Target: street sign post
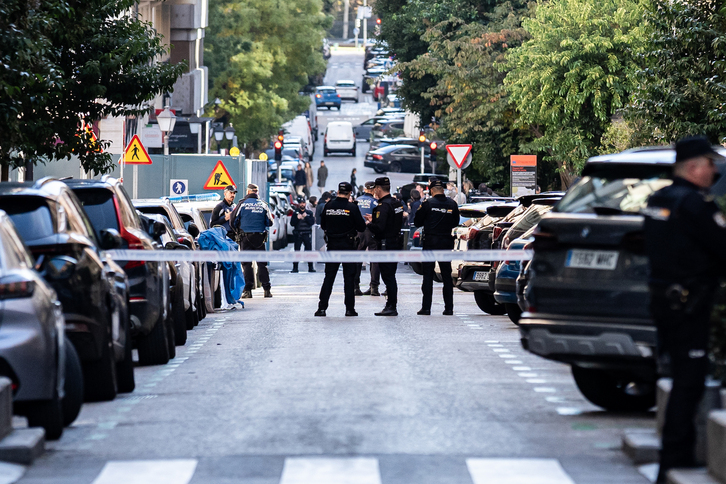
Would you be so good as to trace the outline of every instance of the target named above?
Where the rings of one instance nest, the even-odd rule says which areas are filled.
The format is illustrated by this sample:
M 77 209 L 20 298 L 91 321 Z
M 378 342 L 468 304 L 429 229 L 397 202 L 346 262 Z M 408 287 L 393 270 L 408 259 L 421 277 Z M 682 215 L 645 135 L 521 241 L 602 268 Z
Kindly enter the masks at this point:
M 537 179 L 537 155 L 510 155 L 510 192 L 513 197 L 536 193 Z
M 140 140 L 138 135 L 134 135 L 127 147 L 122 158 L 121 171 L 121 176 L 123 179 L 123 171 L 124 165 L 129 164 L 133 165 L 133 173 L 132 198 L 138 198 L 138 164 L 151 165 L 152 161 Z
M 472 161 L 472 154 L 471 156 L 472 145 L 468 144 L 462 144 L 458 145 L 446 145 L 447 153 L 447 161 L 450 166 L 457 169 L 457 190 L 461 193 L 461 180 L 462 170 L 470 165 Z

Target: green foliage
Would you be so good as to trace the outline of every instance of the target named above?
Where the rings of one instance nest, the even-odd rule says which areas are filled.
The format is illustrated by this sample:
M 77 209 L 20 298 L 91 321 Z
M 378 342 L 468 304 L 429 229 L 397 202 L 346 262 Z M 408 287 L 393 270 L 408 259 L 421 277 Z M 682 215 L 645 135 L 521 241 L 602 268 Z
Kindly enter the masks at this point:
M 588 157 L 597 153 L 603 133 L 607 130 L 612 115 L 625 105 L 633 89 L 634 57 L 641 47 L 643 35 L 642 16 L 643 9 L 638 0 L 554 0 L 538 4 L 535 17 L 524 21 L 524 27 L 532 38 L 510 53 L 505 67 L 512 70 L 505 79 L 505 84 L 518 111 L 520 124 L 530 127 L 536 139 L 522 148 L 532 152 L 544 151 L 547 155 L 545 159 L 556 162 L 566 185 L 582 166 Z
M 220 108 L 235 127 L 239 141 L 257 147 L 278 130 L 280 125 L 307 109 L 310 103 L 309 97 L 297 94 L 308 82 L 308 78 L 319 74 L 326 69 L 321 50 L 324 32 L 332 24 L 332 18 L 322 13 L 323 3 L 319 0 L 294 0 L 287 2 L 267 0 L 211 0 L 210 5 L 210 24 L 207 30 L 205 44 L 205 59 L 213 86 L 209 96 L 221 98 Z
M 683 136 L 694 134 L 705 134 L 714 143 L 726 142 L 726 48 L 726 3 L 722 0 L 649 0 L 645 15 L 648 31 L 647 45 L 639 61 L 640 67 L 637 78 L 640 87 L 633 93 L 632 104 L 628 112 L 629 117 L 639 121 L 643 126 L 641 141 L 657 144 L 668 144 Z
M 82 126 L 107 116 L 139 115 L 147 110 L 142 105 L 161 93 L 172 89 L 174 83 L 184 70 L 184 65 L 173 66 L 155 61 L 165 53 L 160 37 L 150 24 L 127 16 L 136 2 L 130 0 L 4 0 L 0 5 L 0 49 L 3 69 L 0 74 L 0 155 L 3 163 L 12 166 L 23 166 L 27 160 L 37 163 L 77 155 L 85 170 L 96 173 L 108 172 L 112 167 L 110 155 L 99 151 Z

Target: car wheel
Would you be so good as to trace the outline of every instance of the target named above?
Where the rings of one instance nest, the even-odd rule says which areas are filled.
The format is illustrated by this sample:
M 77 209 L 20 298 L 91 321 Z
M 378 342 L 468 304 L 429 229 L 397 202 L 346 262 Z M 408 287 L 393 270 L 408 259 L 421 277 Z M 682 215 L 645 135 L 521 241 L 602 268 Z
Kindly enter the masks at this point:
M 646 411 L 655 405 L 656 393 L 654 384 L 635 381 L 627 375 L 616 376 L 604 370 L 598 369 L 584 368 L 573 365 L 572 372 L 575 382 L 583 396 L 592 403 L 605 409 L 611 411 L 625 412 Z
M 506 313 L 506 308 L 502 305 L 497 303 L 494 299 L 493 295 L 486 291 L 474 291 L 474 295 L 475 301 L 478 307 L 484 312 L 493 315 L 502 315 Z
M 189 329 L 193 329 L 197 324 L 198 326 L 199 321 L 198 317 L 195 311 L 190 308 L 190 309 L 186 311 L 186 328 Z
M 128 320 L 125 325 L 125 336 L 124 359 L 121 361 L 116 363 L 116 367 L 118 390 L 121 393 L 131 393 L 135 388 L 135 383 L 134 366 L 132 352 L 132 343 L 129 324 Z
M 338 109 L 336 110 L 340 111 L 341 110 L 341 106 L 339 105 L 335 107 Z
M 62 402 L 63 422 L 64 426 L 69 426 L 75 421 L 82 407 L 84 394 L 83 380 L 83 376 L 80 358 L 72 343 L 66 338 L 64 343 L 65 347 L 65 366 L 64 395 Z
M 375 172 L 380 174 L 385 172 L 385 171 L 379 168 L 374 168 L 374 170 Z
M 507 314 L 509 318 L 514 324 L 518 325 L 522 312 L 518 304 L 514 303 L 508 303 L 504 304 Z
M 109 336 L 107 335 L 102 342 L 102 353 L 100 359 L 83 363 L 84 387 L 84 400 L 88 402 L 103 401 L 109 401 L 114 399 L 118 392 L 116 369 L 116 364 Z
M 138 341 L 139 364 L 143 366 L 151 365 L 166 364 L 169 360 L 169 348 L 167 342 L 166 327 L 162 314 L 160 316 L 149 334 L 140 337 Z
M 187 338 L 187 334 L 188 324 L 184 308 L 183 297 L 181 288 L 174 287 L 171 291 L 173 295 L 172 305 L 170 313 L 171 325 L 174 329 L 174 339 L 175 345 L 185 345 Z
M 350 153 L 351 153 L 351 155 L 355 157 L 357 153 L 357 147 L 355 143 L 354 144 L 354 145 Z
M 27 417 L 29 427 L 42 427 L 45 431 L 45 438 L 48 440 L 58 440 L 62 435 L 64 427 L 64 422 L 62 401 L 58 395 L 57 389 L 54 389 L 54 396 L 51 400 L 32 402 L 22 405 L 22 409 L 19 413 Z
M 400 173 L 402 169 L 401 164 L 397 162 L 392 162 L 389 167 L 389 171 L 393 173 Z
M 329 156 L 329 152 L 330 153 L 327 149 L 328 148 L 324 148 L 324 156 Z

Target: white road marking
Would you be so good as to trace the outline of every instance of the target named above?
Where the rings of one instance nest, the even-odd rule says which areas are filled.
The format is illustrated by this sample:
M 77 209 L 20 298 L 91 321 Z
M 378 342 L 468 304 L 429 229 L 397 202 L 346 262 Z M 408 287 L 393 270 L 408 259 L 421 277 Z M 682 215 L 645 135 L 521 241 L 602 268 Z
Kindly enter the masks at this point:
M 518 376 L 525 378 L 533 378 L 538 376 L 538 374 L 537 373 L 527 372 L 522 372 L 517 374 L 520 375 Z
M 0 462 L 0 484 L 10 484 L 14 483 L 20 479 L 24 475 L 26 468 L 23 466 L 4 462 Z
M 148 460 L 126 461 L 109 461 L 92 484 L 188 484 L 192 478 L 197 465 L 197 459 L 180 459 L 178 460 Z
M 538 384 L 542 384 L 546 383 L 546 380 L 537 378 L 531 378 L 526 380 L 527 383 Z
M 650 482 L 656 482 L 659 471 L 659 464 L 655 463 L 643 465 L 638 468 L 639 473 L 646 477 Z
M 511 368 L 515 371 L 530 371 L 531 369 L 531 367 L 525 366 L 518 366 Z
M 504 348 L 494 348 L 493 351 L 499 353 L 509 353 L 509 350 Z
M 516 356 L 511 354 L 499 354 L 498 356 L 501 358 L 516 358 Z
M 381 484 L 378 462 L 375 458 L 287 458 L 285 461 L 280 484 Z
M 504 345 L 500 344 L 490 344 L 487 346 L 492 347 L 501 347 Z
M 582 414 L 582 409 L 575 407 L 558 407 L 556 410 L 559 415 L 565 416 L 569 416 L 578 415 Z
M 509 360 L 505 362 L 508 364 L 513 364 L 521 365 L 523 362 L 520 360 Z
M 535 387 L 534 390 L 535 392 L 540 393 L 555 393 L 556 391 L 556 389 L 555 388 L 547 387 Z
M 567 474 L 556 459 L 499 459 L 495 458 L 485 459 L 467 459 L 467 466 L 474 484 L 574 484 L 573 480 Z

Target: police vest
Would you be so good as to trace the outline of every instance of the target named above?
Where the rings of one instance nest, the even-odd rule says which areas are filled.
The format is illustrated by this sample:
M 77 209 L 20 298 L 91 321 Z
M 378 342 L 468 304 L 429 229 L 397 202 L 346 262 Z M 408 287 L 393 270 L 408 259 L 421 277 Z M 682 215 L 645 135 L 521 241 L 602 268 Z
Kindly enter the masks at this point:
M 263 202 L 256 198 L 251 198 L 244 199 L 239 205 L 237 214 L 233 222 L 234 228 L 238 229 L 246 233 L 263 233 L 272 223 L 268 216 L 267 205 Z
M 357 204 L 361 213 L 364 216 L 372 214 L 373 209 L 378 205 L 377 201 L 373 196 L 369 194 L 364 194 L 356 199 Z

